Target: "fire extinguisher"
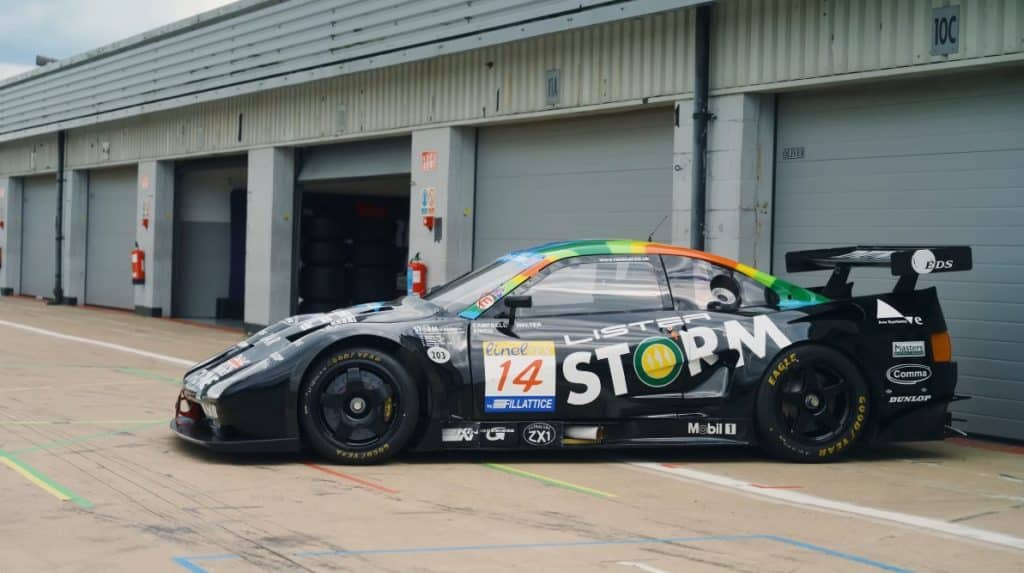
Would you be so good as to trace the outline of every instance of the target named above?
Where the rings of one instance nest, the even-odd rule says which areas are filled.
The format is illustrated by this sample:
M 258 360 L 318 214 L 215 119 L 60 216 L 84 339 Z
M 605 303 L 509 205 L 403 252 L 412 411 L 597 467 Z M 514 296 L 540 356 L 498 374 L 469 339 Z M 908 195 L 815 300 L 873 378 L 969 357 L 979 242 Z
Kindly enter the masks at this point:
M 421 297 L 426 294 L 426 284 L 427 268 L 426 264 L 422 262 L 418 252 L 408 264 L 407 275 L 407 293 L 412 296 Z
M 135 247 L 131 252 L 131 267 L 132 283 L 136 285 L 144 284 L 145 280 L 145 255 L 143 250 L 139 248 L 137 241 Z

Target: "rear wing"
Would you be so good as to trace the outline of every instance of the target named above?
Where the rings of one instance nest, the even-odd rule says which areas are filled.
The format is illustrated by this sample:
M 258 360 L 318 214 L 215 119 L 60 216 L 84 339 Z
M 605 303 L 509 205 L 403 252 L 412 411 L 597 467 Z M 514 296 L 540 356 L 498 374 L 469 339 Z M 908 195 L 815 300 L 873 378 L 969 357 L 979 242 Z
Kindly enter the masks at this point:
M 893 292 L 905 292 L 914 290 L 918 276 L 925 274 L 964 271 L 972 269 L 972 252 L 968 246 L 855 246 L 790 252 L 786 254 L 786 269 L 790 273 L 829 269 L 833 271 L 827 285 L 820 289 L 821 294 L 833 298 L 849 297 L 853 284 L 847 282 L 851 267 L 887 267 L 893 275 L 899 277 Z

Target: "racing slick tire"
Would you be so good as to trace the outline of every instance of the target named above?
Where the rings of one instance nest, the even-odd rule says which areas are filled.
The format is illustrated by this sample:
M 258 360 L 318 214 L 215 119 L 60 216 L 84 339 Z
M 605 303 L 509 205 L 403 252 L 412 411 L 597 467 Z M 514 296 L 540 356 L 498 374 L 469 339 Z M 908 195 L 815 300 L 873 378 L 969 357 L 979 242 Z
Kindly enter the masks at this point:
M 871 410 L 871 403 L 867 385 L 857 368 L 849 359 L 834 349 L 818 345 L 800 345 L 785 350 L 776 357 L 759 387 L 755 412 L 755 420 L 762 448 L 771 455 L 793 461 L 810 462 L 830 461 L 846 453 L 866 430 Z
M 347 280 L 347 272 L 345 268 L 339 267 L 317 266 L 307 266 L 300 271 L 300 296 L 307 300 L 325 302 L 339 301 L 345 298 L 345 288 Z
M 329 355 L 314 366 L 300 393 L 300 422 L 306 442 L 319 454 L 338 463 L 361 465 L 381 463 L 401 451 L 410 438 L 417 424 L 419 413 L 419 394 L 413 378 L 399 361 L 378 349 L 362 347 L 341 349 Z
M 311 265 L 325 265 L 327 266 L 340 265 L 346 262 L 347 256 L 347 250 L 345 245 L 341 243 L 333 241 L 311 241 L 302 247 L 302 255 L 303 263 Z

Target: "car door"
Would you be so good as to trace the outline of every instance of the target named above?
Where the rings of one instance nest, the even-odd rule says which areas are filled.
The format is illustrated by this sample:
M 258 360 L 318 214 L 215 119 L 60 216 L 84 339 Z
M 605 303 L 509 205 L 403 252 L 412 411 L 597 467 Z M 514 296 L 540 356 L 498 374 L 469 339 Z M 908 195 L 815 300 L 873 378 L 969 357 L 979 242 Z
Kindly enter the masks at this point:
M 672 412 L 680 405 L 678 380 L 684 367 L 682 353 L 668 336 L 684 319 L 674 312 L 661 261 L 656 255 L 630 255 L 626 256 L 586 256 L 557 261 L 515 289 L 508 296 L 530 296 L 533 307 L 517 309 L 513 326 L 509 328 L 509 311 L 500 300 L 471 326 L 471 359 L 478 419 L 529 419 L 596 420 Z
M 727 395 L 738 380 L 749 382 L 748 387 L 754 386 L 766 362 L 778 351 L 791 343 L 784 326 L 775 323 L 771 315 L 777 310 L 778 296 L 770 289 L 738 271 L 700 259 L 678 255 L 662 255 L 674 306 L 677 311 L 688 317 L 684 328 L 675 336 L 687 357 L 690 378 L 683 395 L 684 399 L 692 405 L 698 401 L 720 399 Z

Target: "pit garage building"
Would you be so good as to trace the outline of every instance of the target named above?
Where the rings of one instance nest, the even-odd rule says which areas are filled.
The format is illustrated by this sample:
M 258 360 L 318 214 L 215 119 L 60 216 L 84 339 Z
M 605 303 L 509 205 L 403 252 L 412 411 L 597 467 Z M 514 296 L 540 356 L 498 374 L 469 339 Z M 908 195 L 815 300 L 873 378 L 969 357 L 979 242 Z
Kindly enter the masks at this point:
M 785 251 L 848 244 L 967 244 L 974 247 L 975 270 L 921 281 L 940 288 L 961 369 L 961 391 L 974 397 L 955 408 L 973 432 L 1024 440 L 1024 29 L 1022 0 L 601 0 L 245 0 L 0 82 L 0 287 L 3 293 L 125 309 L 155 316 L 240 319 L 252 329 L 300 310 L 320 310 L 402 293 L 407 259 L 419 253 L 435 286 L 516 247 L 547 241 L 593 236 L 654 239 L 698 246 L 784 276 Z M 129 254 L 136 245 L 146 256 L 145 284 L 132 285 Z M 861 273 L 860 289 L 890 289 L 884 273 Z

